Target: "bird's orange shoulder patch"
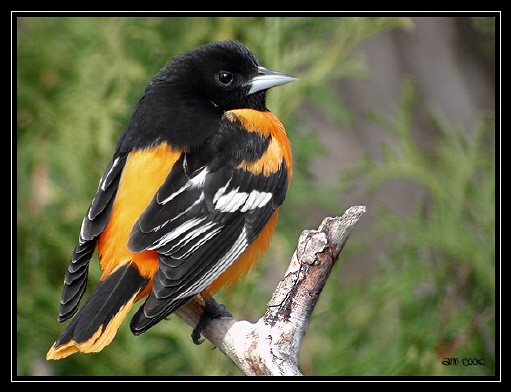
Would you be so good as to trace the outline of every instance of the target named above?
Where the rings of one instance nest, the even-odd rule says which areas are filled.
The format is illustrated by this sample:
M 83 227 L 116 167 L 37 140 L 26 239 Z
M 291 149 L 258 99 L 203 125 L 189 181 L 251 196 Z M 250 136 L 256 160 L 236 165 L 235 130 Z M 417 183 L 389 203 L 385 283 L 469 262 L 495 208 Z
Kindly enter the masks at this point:
M 132 261 L 142 276 L 152 278 L 158 267 L 156 251 L 144 251 L 139 253 L 129 252 L 127 245 L 133 227 L 167 177 L 172 168 L 181 155 L 183 151 L 171 148 L 167 143 L 161 143 L 157 147 L 131 152 L 125 164 L 109 222 L 98 241 L 98 250 L 101 266 L 103 272 L 102 279 L 109 275 L 116 268 Z
M 275 115 L 269 111 L 260 111 L 252 109 L 235 109 L 225 113 L 225 116 L 231 121 L 239 120 L 244 129 L 249 132 L 257 132 L 262 136 L 270 138 L 270 142 L 266 151 L 262 157 L 256 162 L 246 161 L 241 162 L 238 167 L 257 175 L 263 173 L 266 177 L 278 171 L 283 160 L 286 162 L 289 178 L 291 178 L 292 172 L 292 157 L 290 143 L 283 125 Z

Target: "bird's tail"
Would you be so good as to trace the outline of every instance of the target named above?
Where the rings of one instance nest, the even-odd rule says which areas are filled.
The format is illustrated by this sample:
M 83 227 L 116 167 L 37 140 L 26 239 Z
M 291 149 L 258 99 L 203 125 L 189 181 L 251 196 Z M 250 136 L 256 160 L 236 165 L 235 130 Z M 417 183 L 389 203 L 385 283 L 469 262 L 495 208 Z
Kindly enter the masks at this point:
M 137 269 L 130 263 L 120 266 L 98 284 L 77 314 L 48 352 L 46 358 L 56 360 L 66 357 L 78 351 L 87 353 L 100 351 L 112 341 L 120 325 L 135 302 L 139 299 L 140 295 L 150 280 L 140 275 Z

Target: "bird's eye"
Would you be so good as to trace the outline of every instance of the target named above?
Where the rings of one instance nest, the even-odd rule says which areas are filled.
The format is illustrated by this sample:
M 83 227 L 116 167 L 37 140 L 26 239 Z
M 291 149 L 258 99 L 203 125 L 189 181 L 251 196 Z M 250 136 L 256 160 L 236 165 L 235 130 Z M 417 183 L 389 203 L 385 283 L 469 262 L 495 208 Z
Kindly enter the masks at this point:
M 231 83 L 233 79 L 233 74 L 229 72 L 221 71 L 217 74 L 217 80 L 222 84 L 227 86 L 227 85 L 231 84 Z

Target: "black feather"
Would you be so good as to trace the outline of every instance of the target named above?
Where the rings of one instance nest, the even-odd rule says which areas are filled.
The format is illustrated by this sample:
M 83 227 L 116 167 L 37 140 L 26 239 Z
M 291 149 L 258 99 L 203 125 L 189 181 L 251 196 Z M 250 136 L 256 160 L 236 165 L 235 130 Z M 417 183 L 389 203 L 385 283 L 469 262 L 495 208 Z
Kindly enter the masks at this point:
M 80 234 L 79 242 L 76 246 L 69 262 L 65 277 L 58 320 L 62 322 L 72 317 L 76 312 L 87 285 L 88 269 L 90 260 L 94 252 L 98 237 L 105 228 L 108 222 L 119 183 L 122 170 L 126 161 L 126 155 L 114 155 L 114 157 L 107 167 L 98 187 L 96 195 L 82 223 Z
M 108 324 L 126 303 L 146 286 L 149 280 L 141 276 L 136 269 L 129 264 L 118 268 L 104 280 L 100 281 L 92 293 L 76 316 L 56 342 L 55 347 L 68 343 L 71 339 L 77 343 L 83 343 L 90 339 L 101 327 L 103 331 L 107 328 Z

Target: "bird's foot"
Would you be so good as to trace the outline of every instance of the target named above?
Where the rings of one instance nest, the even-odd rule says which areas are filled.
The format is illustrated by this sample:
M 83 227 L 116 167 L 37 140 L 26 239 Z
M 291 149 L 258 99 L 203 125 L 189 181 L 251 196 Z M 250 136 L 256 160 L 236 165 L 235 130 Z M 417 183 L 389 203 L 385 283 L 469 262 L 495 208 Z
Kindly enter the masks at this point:
M 232 318 L 232 316 L 227 310 L 225 304 L 219 304 L 212 298 L 210 298 L 205 301 L 206 305 L 203 312 L 200 317 L 198 322 L 191 335 L 194 344 L 199 345 L 203 343 L 206 339 L 200 339 L 202 331 L 212 319 L 220 317 L 228 317 Z

